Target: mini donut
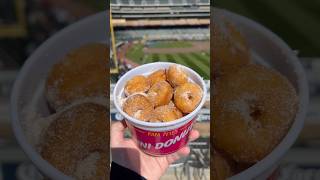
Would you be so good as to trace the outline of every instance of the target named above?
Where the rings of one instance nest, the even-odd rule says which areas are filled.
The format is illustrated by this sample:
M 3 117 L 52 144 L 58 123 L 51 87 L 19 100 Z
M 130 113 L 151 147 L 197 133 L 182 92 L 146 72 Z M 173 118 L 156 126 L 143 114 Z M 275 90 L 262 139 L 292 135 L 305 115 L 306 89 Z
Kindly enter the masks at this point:
M 154 107 L 156 107 L 168 104 L 172 98 L 173 94 L 173 89 L 168 82 L 164 81 L 160 81 L 160 82 L 155 83 L 150 89 L 147 94 L 148 99 L 153 103 Z
M 213 112 L 214 116 L 213 127 L 215 146 L 230 155 L 235 161 L 243 163 L 254 163 L 262 159 L 273 150 L 286 134 L 295 116 L 297 108 L 297 96 L 295 90 L 288 80 L 277 72 L 259 65 L 249 65 L 246 67 L 242 68 L 236 72 L 220 79 L 220 83 L 216 86 L 217 92 L 213 98 Z
M 97 168 L 96 169 L 96 173 L 94 178 L 92 178 L 92 180 L 99 179 L 101 179 L 98 177 L 104 177 L 102 178 L 108 180 L 110 175 L 109 172 L 109 166 L 107 166 L 110 162 L 109 163 L 110 159 L 109 158 L 110 154 L 102 153 L 101 152 L 99 153 L 100 157 L 96 163 L 97 164 L 95 164 Z M 108 140 L 107 142 L 109 142 Z
M 214 79 L 229 73 L 232 73 L 242 67 L 250 63 L 250 55 L 247 43 L 245 39 L 242 34 L 238 31 L 234 25 L 222 17 L 214 22 L 213 25 L 213 40 L 211 44 L 213 50 L 212 55 L 213 53 L 213 75 Z
M 183 70 L 180 66 L 175 65 L 171 65 L 167 70 L 167 72 L 166 73 L 168 82 L 174 87 L 181 85 L 188 82 L 188 76 Z
M 76 105 L 61 112 L 56 117 L 46 130 L 41 145 L 41 153 L 42 157 L 66 175 L 75 177 L 78 165 L 92 153 L 95 152 L 99 152 L 105 154 L 109 154 L 109 149 L 107 141 L 109 138 L 109 126 L 106 108 L 100 105 L 92 103 L 84 103 L 82 104 Z M 105 175 L 96 179 L 106 179 Z M 109 165 L 106 163 L 104 170 Z
M 152 121 L 152 120 L 154 116 L 154 109 L 152 104 L 147 97 L 141 94 L 136 94 L 129 96 L 126 100 L 123 105 L 123 111 L 127 113 L 130 116 L 137 119 L 144 121 Z
M 158 82 L 162 81 L 166 81 L 166 74 L 165 70 L 161 69 L 159 70 L 158 70 L 152 73 L 147 77 L 149 81 L 151 86 Z
M 158 119 L 162 122 L 166 122 L 175 120 L 180 118 L 184 116 L 183 115 L 180 110 L 175 107 L 174 105 L 170 104 L 166 105 L 160 106 L 156 108 L 155 109 L 155 114 Z
M 74 50 L 69 53 L 58 63 L 54 65 L 48 75 L 46 82 L 45 96 L 48 101 L 49 105 L 55 110 L 61 109 L 66 106 L 77 100 L 84 98 L 91 97 L 107 97 L 108 90 L 106 81 L 107 73 L 107 58 L 109 53 L 109 49 L 105 44 L 97 43 L 92 43 L 80 47 Z
M 74 174 L 75 179 L 84 180 L 90 180 L 103 179 L 107 180 L 108 178 L 108 168 L 107 163 L 108 165 L 108 159 L 109 159 L 106 153 L 98 152 L 92 152 L 92 153 L 78 163 L 75 172 L 75 176 Z
M 189 82 L 187 83 L 186 83 L 177 87 L 174 93 L 174 102 L 177 108 L 181 110 L 184 113 L 189 113 L 193 111 L 199 104 L 201 100 L 203 94 L 202 90 L 198 85 L 194 83 Z
M 126 83 L 125 88 L 125 93 L 128 97 L 129 96 L 135 93 L 143 93 L 148 91 L 150 87 L 150 84 L 148 80 L 145 76 L 140 75 L 136 75 L 138 76 L 135 76 Z
M 212 171 L 211 175 L 212 173 L 213 180 L 224 180 L 234 175 L 234 168 L 235 164 L 224 155 L 221 153 L 215 150 L 213 150 L 213 153 L 210 159 L 211 161 Z

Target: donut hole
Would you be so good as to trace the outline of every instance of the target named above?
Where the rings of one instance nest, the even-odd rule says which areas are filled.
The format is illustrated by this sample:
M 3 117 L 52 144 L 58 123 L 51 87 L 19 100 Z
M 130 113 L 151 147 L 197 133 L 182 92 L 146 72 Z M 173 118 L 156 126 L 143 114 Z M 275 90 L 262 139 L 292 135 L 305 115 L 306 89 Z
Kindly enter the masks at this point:
M 252 101 L 249 107 L 250 107 L 250 112 L 249 114 L 251 118 L 250 118 L 251 120 L 248 124 L 250 128 L 257 129 L 263 128 L 262 127 L 262 125 L 260 121 L 262 114 L 262 107 L 256 102 L 252 103 Z
M 250 116 L 251 116 L 253 120 L 258 120 L 259 118 L 260 116 L 261 118 L 262 113 L 260 109 L 256 108 L 252 109 L 252 110 L 250 114 Z
M 185 92 L 182 96 L 184 99 L 189 100 L 190 100 L 190 101 L 194 99 L 194 98 L 191 92 L 187 91 L 189 92 Z
M 249 108 L 249 114 L 252 119 L 256 121 L 260 119 L 262 115 L 262 106 L 256 101 L 258 100 L 250 100 L 249 105 L 250 103 Z

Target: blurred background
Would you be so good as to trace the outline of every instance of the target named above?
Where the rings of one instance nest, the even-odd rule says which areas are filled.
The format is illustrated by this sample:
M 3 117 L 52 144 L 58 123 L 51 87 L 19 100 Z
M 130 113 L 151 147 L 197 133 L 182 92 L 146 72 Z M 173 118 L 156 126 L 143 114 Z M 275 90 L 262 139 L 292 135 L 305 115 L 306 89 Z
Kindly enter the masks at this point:
M 210 88 L 209 77 L 210 72 L 209 31 L 210 13 L 209 0 L 115 0 L 110 2 L 112 21 L 111 25 L 112 37 L 110 72 L 112 76 L 111 93 L 113 85 L 122 74 L 134 67 L 144 63 L 158 61 L 170 61 L 186 65 L 198 71 L 207 81 L 208 90 Z M 15 140 L 10 124 L 9 99 L 13 83 L 22 65 L 34 50 L 47 39 L 63 28 L 76 21 L 94 13 L 105 10 L 107 1 L 97 0 L 1 0 L 0 5 L 0 180 L 20 179 L 18 180 L 42 179 L 37 170 L 23 152 Z M 162 179 L 209 179 L 209 124 L 210 114 L 208 101 L 199 118 L 196 126 L 201 132 L 201 138 L 196 142 L 192 144 L 192 152 L 190 156 L 174 164 Z M 113 120 L 122 120 L 121 116 L 111 106 L 111 115 Z
M 310 99 L 307 116 L 303 130 L 298 139 L 294 145 L 281 161 L 280 166 L 275 174 L 277 174 L 275 179 L 292 179 L 299 180 L 320 179 L 320 57 L 320 36 L 318 35 L 320 31 L 320 2 L 316 0 L 300 1 L 302 0 L 244 0 L 238 1 L 230 0 L 216 0 L 213 7 L 222 8 L 247 17 L 261 24 L 274 32 L 286 42 L 297 54 L 305 69 L 309 83 Z
M 208 90 L 210 90 L 210 31 L 209 27 L 210 21 L 210 0 L 111 0 L 111 10 L 111 51 L 110 55 L 111 61 L 111 92 L 115 84 L 120 77 L 129 70 L 142 64 L 160 61 L 171 62 L 182 64 L 191 68 L 198 72 L 206 81 Z M 183 179 L 210 179 L 209 162 L 210 112 L 210 94 L 193 128 L 200 130 L 201 137 L 190 144 L 191 150 L 190 156 L 181 160 L 171 165 L 161 180 Z M 113 122 L 124 118 L 117 111 L 113 105 L 111 93 L 111 108 L 110 109 Z
M 10 124 L 9 99 L 12 86 L 19 70 L 27 58 L 41 43 L 61 29 L 70 24 L 84 17 L 106 9 L 106 2 L 99 0 L 1 0 L 0 3 L 0 180 L 12 180 L 17 179 L 21 180 L 38 179 L 39 176 L 37 171 L 22 151 L 15 140 Z

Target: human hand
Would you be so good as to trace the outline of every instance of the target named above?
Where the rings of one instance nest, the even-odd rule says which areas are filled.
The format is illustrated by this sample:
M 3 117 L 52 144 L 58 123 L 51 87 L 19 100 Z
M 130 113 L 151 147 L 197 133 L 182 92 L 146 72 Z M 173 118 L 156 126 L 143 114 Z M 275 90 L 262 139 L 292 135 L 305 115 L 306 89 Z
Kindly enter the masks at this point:
M 169 165 L 182 157 L 187 156 L 190 152 L 190 147 L 186 146 L 182 148 L 178 151 L 176 153 L 165 156 L 161 156 L 157 157 L 148 155 L 141 151 L 132 139 L 128 139 L 124 138 L 124 132 L 127 126 L 122 122 L 115 122 L 111 127 L 111 143 L 112 161 L 137 173 L 149 180 L 158 180 L 165 172 Z M 191 130 L 189 138 L 189 141 L 193 141 L 199 137 L 199 132 L 195 130 Z

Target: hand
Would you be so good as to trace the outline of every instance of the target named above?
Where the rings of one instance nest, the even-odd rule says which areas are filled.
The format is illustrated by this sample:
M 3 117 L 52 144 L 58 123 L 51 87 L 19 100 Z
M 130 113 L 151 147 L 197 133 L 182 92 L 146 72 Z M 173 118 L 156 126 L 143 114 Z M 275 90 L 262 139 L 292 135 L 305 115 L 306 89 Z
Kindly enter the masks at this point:
M 182 157 L 187 156 L 190 152 L 190 147 L 186 146 L 182 148 L 178 151 L 176 153 L 165 156 L 154 157 L 146 154 L 141 151 L 132 139 L 124 139 L 124 132 L 126 128 L 126 124 L 119 122 L 115 122 L 111 127 L 111 143 L 112 161 L 122 166 L 134 171 L 149 180 L 158 180 L 165 172 L 169 165 Z M 192 141 L 199 137 L 199 132 L 193 129 L 190 133 L 189 140 Z

